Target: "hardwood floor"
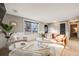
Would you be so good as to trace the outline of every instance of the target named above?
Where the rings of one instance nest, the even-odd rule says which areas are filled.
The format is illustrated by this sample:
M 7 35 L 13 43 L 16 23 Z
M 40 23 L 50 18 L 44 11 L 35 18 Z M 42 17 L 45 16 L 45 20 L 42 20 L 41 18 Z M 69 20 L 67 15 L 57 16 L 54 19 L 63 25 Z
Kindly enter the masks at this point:
M 0 56 L 8 56 L 9 52 L 9 49 L 7 48 L 1 48 L 0 51 Z
M 70 40 L 69 43 L 69 47 L 63 50 L 62 56 L 79 56 L 79 41 L 75 39 L 76 40 Z

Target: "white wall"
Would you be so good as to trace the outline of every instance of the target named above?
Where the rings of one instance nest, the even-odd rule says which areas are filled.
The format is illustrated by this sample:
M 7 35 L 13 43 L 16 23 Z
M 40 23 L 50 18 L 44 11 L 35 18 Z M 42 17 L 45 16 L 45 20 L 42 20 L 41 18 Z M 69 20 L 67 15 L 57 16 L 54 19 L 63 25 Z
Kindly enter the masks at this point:
M 48 36 L 47 37 L 51 39 L 52 37 L 52 33 L 58 33 L 59 35 L 60 31 L 60 27 L 59 23 L 52 23 L 48 24 Z
M 60 27 L 59 23 L 52 23 L 48 25 L 48 32 L 51 33 L 58 33 L 59 35 L 60 29 L 59 27 Z

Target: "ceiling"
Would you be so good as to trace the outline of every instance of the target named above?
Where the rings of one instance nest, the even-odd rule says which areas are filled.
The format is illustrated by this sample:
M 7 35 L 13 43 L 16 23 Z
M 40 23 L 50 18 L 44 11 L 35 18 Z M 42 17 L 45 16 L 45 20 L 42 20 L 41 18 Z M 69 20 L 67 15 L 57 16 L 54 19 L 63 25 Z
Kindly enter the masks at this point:
M 29 18 L 35 20 L 41 21 L 46 23 L 50 23 L 59 21 L 63 21 L 72 19 L 79 16 L 79 4 L 77 3 L 5 3 L 5 6 L 7 10 L 7 13 L 13 15 L 20 16 L 25 18 Z

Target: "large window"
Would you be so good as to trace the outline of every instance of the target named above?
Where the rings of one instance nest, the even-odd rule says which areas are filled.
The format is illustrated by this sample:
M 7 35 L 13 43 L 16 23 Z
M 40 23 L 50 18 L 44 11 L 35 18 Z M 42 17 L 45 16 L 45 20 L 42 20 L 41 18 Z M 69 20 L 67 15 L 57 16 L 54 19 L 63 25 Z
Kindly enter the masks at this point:
M 28 32 L 38 32 L 38 23 L 35 22 L 25 21 L 25 31 Z

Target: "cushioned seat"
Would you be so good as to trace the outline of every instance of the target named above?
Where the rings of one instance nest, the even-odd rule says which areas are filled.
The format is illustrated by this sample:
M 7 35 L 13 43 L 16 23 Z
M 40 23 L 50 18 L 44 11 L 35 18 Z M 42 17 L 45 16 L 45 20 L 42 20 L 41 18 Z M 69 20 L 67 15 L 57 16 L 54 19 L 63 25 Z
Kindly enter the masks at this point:
M 50 55 L 50 51 L 49 48 L 41 48 L 37 49 L 33 47 L 35 46 L 32 44 L 30 45 L 27 46 L 27 47 L 15 49 L 10 52 L 9 55 L 10 56 L 46 56 Z

